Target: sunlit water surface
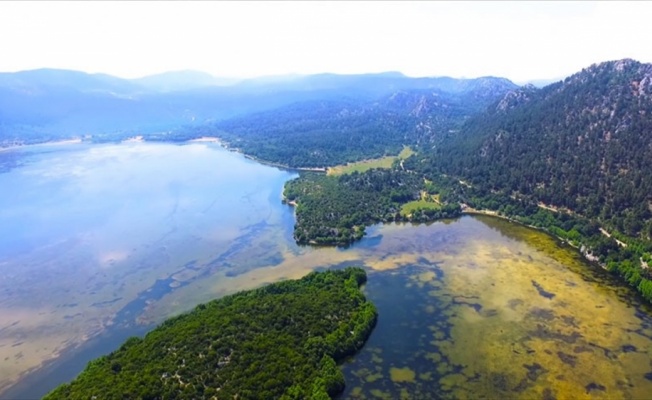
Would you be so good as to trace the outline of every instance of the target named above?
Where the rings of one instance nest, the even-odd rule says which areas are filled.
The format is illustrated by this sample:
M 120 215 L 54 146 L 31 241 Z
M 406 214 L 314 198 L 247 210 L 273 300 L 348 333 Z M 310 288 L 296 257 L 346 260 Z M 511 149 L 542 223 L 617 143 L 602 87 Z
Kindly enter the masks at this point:
M 292 240 L 293 210 L 280 202 L 283 183 L 295 174 L 264 166 L 208 143 L 171 144 L 127 143 L 116 145 L 44 145 L 0 152 L 0 360 L 0 398 L 37 397 L 76 375 L 88 360 L 115 349 L 128 335 L 141 335 L 165 318 L 193 308 L 197 303 L 280 279 L 297 278 L 315 269 L 356 265 L 369 267 L 369 280 L 364 290 L 380 311 L 379 323 L 362 352 L 344 365 L 347 387 L 342 398 L 648 398 L 652 392 L 652 311 L 638 303 L 632 294 L 583 261 L 575 250 L 563 246 L 543 233 L 491 218 L 466 218 L 427 225 L 389 225 L 372 227 L 364 240 L 348 249 L 297 247 Z

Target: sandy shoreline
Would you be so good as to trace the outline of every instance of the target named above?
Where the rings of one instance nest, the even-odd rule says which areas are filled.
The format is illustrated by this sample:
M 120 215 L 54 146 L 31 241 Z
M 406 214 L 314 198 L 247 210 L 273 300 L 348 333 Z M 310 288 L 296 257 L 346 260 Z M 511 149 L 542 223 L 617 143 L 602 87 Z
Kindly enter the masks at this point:
M 189 142 L 201 142 L 218 143 L 222 144 L 221 143 L 220 139 L 216 137 L 202 137 L 198 138 L 189 140 Z
M 144 142 L 144 139 L 142 135 L 138 135 L 140 136 L 135 136 L 121 141 L 121 143 L 139 143 Z

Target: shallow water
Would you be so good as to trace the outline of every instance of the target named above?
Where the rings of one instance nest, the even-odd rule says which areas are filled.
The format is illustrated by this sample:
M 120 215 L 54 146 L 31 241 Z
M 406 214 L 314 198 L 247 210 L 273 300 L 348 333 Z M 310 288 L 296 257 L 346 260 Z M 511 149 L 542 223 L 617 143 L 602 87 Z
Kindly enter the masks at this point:
M 464 218 L 449 225 L 438 224 L 411 228 L 390 227 L 379 243 L 367 251 L 386 252 L 392 247 L 401 248 L 403 253 L 419 255 L 396 269 L 372 273 L 365 289 L 369 298 L 377 305 L 380 315 L 378 325 L 362 352 L 344 365 L 347 387 L 342 398 L 457 398 L 544 398 L 610 398 L 648 399 L 652 393 L 652 319 L 649 308 L 639 304 L 631 291 L 617 285 L 601 271 L 583 261 L 574 249 L 562 246 L 552 238 L 540 232 L 493 218 Z
M 141 317 L 144 308 L 175 291 L 218 270 L 234 274 L 242 273 L 253 266 L 229 262 L 243 250 L 242 244 L 259 237 L 275 238 L 274 243 L 282 242 L 292 217 L 291 210 L 280 205 L 282 184 L 295 174 L 261 165 L 213 144 L 195 143 L 182 145 L 139 143 L 114 145 L 41 145 L 0 152 L 0 247 L 0 390 L 22 373 L 109 330 L 150 323 Z
M 365 349 L 344 366 L 348 386 L 342 398 L 641 398 L 652 392 L 652 328 L 651 311 L 639 304 L 633 294 L 584 261 L 577 252 L 540 232 L 493 218 L 468 217 L 426 225 L 392 224 L 372 227 L 362 241 L 346 249 L 299 247 L 292 242 L 293 210 L 279 202 L 283 183 L 294 174 L 255 163 L 210 143 L 168 144 L 133 143 L 113 145 L 34 146 L 0 153 L 0 308 L 0 397 L 37 397 L 76 375 L 88 360 L 111 351 L 129 335 L 141 335 L 156 323 L 216 297 L 282 279 L 297 278 L 315 269 L 361 264 L 370 269 L 365 291 L 378 307 L 380 319 Z M 7 389 L 22 374 L 19 384 Z

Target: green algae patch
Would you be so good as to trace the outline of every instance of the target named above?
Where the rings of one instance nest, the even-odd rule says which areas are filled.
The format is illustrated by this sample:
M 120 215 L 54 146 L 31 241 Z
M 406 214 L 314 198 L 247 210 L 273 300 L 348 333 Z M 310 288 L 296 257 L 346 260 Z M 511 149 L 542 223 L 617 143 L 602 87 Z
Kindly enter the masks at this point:
M 393 399 L 393 397 L 390 393 L 377 389 L 372 389 L 370 392 L 372 396 L 376 397 L 375 398 L 391 400 Z
M 436 277 L 436 275 L 434 271 L 426 271 L 418 275 L 418 280 L 421 282 L 429 282 L 433 281 Z
M 376 354 L 372 354 L 371 361 L 374 363 L 379 364 L 383 362 L 383 359 L 379 356 Z
M 432 379 L 432 372 L 425 372 L 427 373 L 423 373 L 419 374 L 419 379 L 423 380 L 424 381 L 428 381 Z
M 414 382 L 416 374 L 413 370 L 407 367 L 401 368 L 392 367 L 390 370 L 390 377 L 393 382 Z
M 467 380 L 467 376 L 460 374 L 449 374 L 440 379 L 440 383 L 443 389 L 446 390 L 463 385 Z
M 413 397 L 409 391 L 407 389 L 403 388 L 402 388 L 400 392 L 400 396 L 399 396 L 401 400 L 411 400 Z
M 374 382 L 383 378 L 383 376 L 381 373 L 377 373 L 375 374 L 371 374 L 367 376 L 366 376 L 365 380 L 370 383 Z

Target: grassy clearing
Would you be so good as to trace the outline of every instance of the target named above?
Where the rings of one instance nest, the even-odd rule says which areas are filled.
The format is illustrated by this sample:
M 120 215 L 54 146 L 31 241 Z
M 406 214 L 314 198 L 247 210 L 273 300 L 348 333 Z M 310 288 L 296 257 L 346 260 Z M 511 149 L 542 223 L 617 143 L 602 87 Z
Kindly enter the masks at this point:
M 349 164 L 332 167 L 327 170 L 327 175 L 340 175 L 352 173 L 356 171 L 361 173 L 373 168 L 390 168 L 396 158 L 395 156 L 388 156 L 377 159 L 367 160 Z
M 407 216 L 411 214 L 415 211 L 419 209 L 432 209 L 437 210 L 441 208 L 440 204 L 432 201 L 421 199 L 422 200 L 417 200 L 406 203 L 401 206 L 401 210 L 400 212 L 402 216 Z
M 380 158 L 351 163 L 344 165 L 340 165 L 333 167 L 329 167 L 327 170 L 327 175 L 335 175 L 335 176 L 352 173 L 356 171 L 362 173 L 370 169 L 377 168 L 383 168 L 387 169 L 391 167 L 395 160 L 400 159 L 405 159 L 415 153 L 409 146 L 405 146 L 398 156 L 387 156 Z
M 416 154 L 415 153 L 415 152 L 412 148 L 408 146 L 404 146 L 403 150 L 399 153 L 398 158 L 401 159 L 406 159 L 412 155 Z

